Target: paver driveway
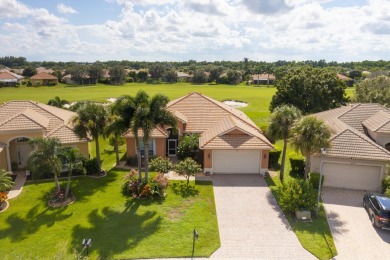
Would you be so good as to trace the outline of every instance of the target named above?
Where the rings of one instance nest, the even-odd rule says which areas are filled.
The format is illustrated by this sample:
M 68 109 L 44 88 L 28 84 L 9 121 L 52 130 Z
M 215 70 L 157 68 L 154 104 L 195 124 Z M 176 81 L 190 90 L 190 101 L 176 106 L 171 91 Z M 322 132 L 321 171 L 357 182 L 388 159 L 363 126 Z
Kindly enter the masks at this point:
M 215 258 L 233 258 L 240 259 L 244 258 L 257 259 L 316 259 L 311 254 L 302 247 L 296 236 L 282 212 L 262 176 L 258 175 L 235 175 L 214 175 L 212 178 L 214 185 L 214 191 L 221 243 L 221 247 L 210 257 Z
M 329 188 L 324 188 L 322 195 L 330 226 L 338 253 L 335 259 L 389 259 L 390 255 L 390 231 L 377 229 L 372 226 L 366 211 L 362 206 L 363 191 L 359 191 Z

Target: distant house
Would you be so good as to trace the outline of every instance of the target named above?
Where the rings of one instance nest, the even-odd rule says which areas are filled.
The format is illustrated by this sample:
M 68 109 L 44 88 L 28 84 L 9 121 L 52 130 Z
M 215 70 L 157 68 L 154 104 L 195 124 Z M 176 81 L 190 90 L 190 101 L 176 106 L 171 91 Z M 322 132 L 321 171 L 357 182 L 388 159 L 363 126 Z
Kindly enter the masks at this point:
M 337 74 L 337 77 L 341 80 L 345 82 L 348 87 L 353 86 L 354 82 L 354 80 L 353 79 L 341 74 Z
M 178 71 L 180 72 L 177 72 L 177 82 L 192 82 L 193 75 L 187 74 L 189 73 L 182 72 Z
M 45 72 L 42 72 L 35 75 L 30 78 L 30 83 L 31 81 L 32 86 L 44 86 L 57 85 L 58 83 L 58 78 L 52 75 Z
M 77 147 L 84 156 L 89 156 L 88 143 L 89 139 L 80 139 L 74 132 L 71 120 L 77 113 L 70 111 L 33 101 L 11 101 L 0 105 L 0 169 L 4 169 L 8 171 L 12 171 L 12 165 L 16 165 L 19 169 L 25 169 L 29 154 L 32 149 L 28 143 L 31 138 L 39 137 L 44 138 L 58 138 L 62 144 L 66 146 Z
M 50 74 L 54 73 L 54 70 L 49 68 L 42 67 L 38 67 L 37 69 L 36 67 L 37 74 L 44 72 Z
M 252 75 L 252 82 L 253 84 L 264 85 L 272 85 L 274 84 L 276 79 L 274 75 L 272 74 L 255 74 L 257 75 Z
M 62 77 L 62 81 L 66 84 L 71 85 L 90 84 L 96 84 L 98 80 L 92 79 L 91 80 L 89 76 L 85 76 L 85 79 L 84 77 L 83 82 L 79 82 L 72 79 L 72 75 L 70 74 L 68 74 Z
M 12 72 L 5 70 L 0 70 L 0 87 L 3 86 L 16 86 L 20 84 L 24 77 Z

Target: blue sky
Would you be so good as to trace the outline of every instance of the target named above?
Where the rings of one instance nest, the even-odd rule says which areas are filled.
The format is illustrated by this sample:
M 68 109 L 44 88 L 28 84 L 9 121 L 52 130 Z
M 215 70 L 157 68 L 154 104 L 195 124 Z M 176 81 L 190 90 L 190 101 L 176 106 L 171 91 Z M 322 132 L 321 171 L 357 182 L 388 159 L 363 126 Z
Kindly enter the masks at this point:
M 1 41 L 0 56 L 23 56 L 30 60 L 76 61 L 117 60 L 180 61 L 192 59 L 200 61 L 230 60 L 237 61 L 246 57 L 251 60 L 264 61 L 289 60 L 305 60 L 350 61 L 390 59 L 390 0 L 384 0 L 236 0 L 70 0 L 0 0 L 0 37 Z

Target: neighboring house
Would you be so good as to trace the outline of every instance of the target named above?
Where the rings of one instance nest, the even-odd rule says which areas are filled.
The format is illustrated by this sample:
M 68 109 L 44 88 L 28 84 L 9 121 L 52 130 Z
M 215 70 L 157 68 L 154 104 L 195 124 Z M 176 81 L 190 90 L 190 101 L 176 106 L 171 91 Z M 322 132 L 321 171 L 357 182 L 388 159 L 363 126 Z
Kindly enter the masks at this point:
M 390 110 L 378 104 L 370 103 L 363 103 L 359 104 L 353 104 L 335 109 L 315 114 L 314 115 L 324 121 L 329 127 L 332 133 L 330 141 L 331 145 L 323 159 L 323 164 L 322 171 L 325 177 L 324 185 L 334 187 L 377 191 L 381 191 L 381 182 L 385 175 L 386 169 L 386 164 L 390 163 Z M 320 155 L 312 155 L 312 159 L 311 172 L 319 172 L 321 161 Z
M 273 74 L 255 74 L 257 75 L 252 75 L 252 83 L 254 84 L 265 85 L 269 85 L 267 84 L 273 85 L 275 81 L 276 78 L 275 77 Z
M 41 73 L 35 75 L 29 78 L 32 85 L 33 86 L 39 86 L 43 85 L 46 86 L 57 85 L 58 83 L 58 78 L 50 74 L 45 72 L 41 72 Z
M 44 67 L 38 67 L 36 68 L 37 74 L 44 72 L 50 74 L 54 73 L 54 70 L 49 68 L 50 69 L 48 69 Z
M 353 86 L 354 82 L 354 80 L 353 79 L 341 74 L 337 74 L 337 77 L 341 80 L 345 82 L 348 87 Z
M 193 75 L 191 75 L 187 73 L 178 71 L 177 74 L 177 82 L 192 82 Z
M 68 74 L 62 77 L 62 82 L 66 83 L 64 84 L 72 85 L 89 84 L 97 84 L 97 80 L 93 79 L 91 79 L 87 74 L 83 80 L 83 82 L 79 82 L 72 79 L 72 75 L 70 74 Z
M 71 146 L 79 148 L 80 152 L 85 156 L 89 156 L 88 145 L 88 140 L 78 138 L 73 131 L 72 125 L 70 122 L 71 118 L 76 115 L 76 113 L 66 110 L 44 104 L 33 101 L 11 101 L 0 105 L 0 168 L 11 171 L 11 164 L 17 164 L 18 168 L 25 169 L 28 156 L 32 149 L 28 143 L 31 138 L 38 137 L 46 138 L 53 137 L 59 138 L 62 143 L 67 146 Z
M 212 173 L 265 173 L 268 168 L 268 158 L 269 150 L 273 149 L 272 145 L 263 134 L 259 128 L 242 112 L 238 110 L 199 93 L 190 93 L 190 94 L 172 101 L 168 104 L 167 109 L 173 113 L 177 119 L 178 123 L 178 133 L 176 134 L 169 128 L 157 128 L 152 131 L 149 149 L 149 154 L 164 157 L 176 157 L 177 147 L 183 135 L 187 134 L 196 133 L 200 134 L 199 144 L 204 171 Z M 127 146 L 127 156 L 136 156 L 135 137 L 129 130 L 125 135 Z M 142 138 L 143 134 L 140 130 L 138 135 Z
M 0 87 L 3 86 L 16 86 L 20 84 L 24 77 L 12 72 L 5 70 L 0 70 Z

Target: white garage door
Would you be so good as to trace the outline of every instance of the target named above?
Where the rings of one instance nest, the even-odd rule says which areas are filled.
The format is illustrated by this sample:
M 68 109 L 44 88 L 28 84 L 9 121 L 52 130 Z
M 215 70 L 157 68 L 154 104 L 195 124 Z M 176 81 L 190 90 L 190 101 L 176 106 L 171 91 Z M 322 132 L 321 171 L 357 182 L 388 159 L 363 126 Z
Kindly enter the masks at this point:
M 370 165 L 343 164 L 340 163 L 323 163 L 323 172 L 325 179 L 324 186 L 343 188 L 356 189 L 372 191 L 378 191 L 380 186 L 380 178 L 381 168 L 380 166 Z
M 212 164 L 214 173 L 260 173 L 260 151 L 250 150 L 214 150 L 213 153 L 213 160 Z

